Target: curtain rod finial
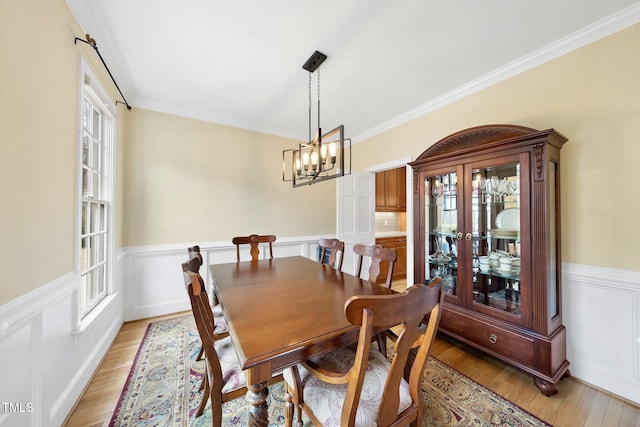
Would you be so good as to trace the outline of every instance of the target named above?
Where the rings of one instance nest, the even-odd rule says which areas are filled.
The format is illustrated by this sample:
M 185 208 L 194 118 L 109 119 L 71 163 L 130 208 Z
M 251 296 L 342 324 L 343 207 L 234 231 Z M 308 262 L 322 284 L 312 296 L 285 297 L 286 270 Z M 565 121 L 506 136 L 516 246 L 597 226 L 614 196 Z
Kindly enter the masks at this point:
M 96 45 L 96 41 L 88 34 L 86 34 L 86 38 L 87 42 L 93 46 L 94 48 Z

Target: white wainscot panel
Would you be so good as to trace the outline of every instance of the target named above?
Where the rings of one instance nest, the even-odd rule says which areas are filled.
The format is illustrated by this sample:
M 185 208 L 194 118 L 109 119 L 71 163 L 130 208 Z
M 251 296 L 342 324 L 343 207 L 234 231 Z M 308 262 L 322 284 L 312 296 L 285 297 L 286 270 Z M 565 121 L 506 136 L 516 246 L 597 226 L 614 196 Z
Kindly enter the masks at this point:
M 97 308 L 100 313 L 81 331 L 75 330 L 75 316 L 77 293 L 73 292 L 63 299 L 46 307 L 42 314 L 42 342 L 40 346 L 41 360 L 41 388 L 43 407 L 50 408 L 48 413 L 43 415 L 43 425 L 61 425 L 100 363 L 118 332 L 122 323 L 122 308 L 117 295 L 110 298 Z
M 34 382 L 32 367 L 34 355 L 32 351 L 32 324 L 28 323 L 0 342 L 0 405 L 0 426 L 5 427 L 36 425 L 37 415 L 41 406 L 36 404 L 32 395 L 32 386 Z
M 567 355 L 570 362 L 572 375 L 586 382 L 640 404 L 640 343 L 639 339 L 640 323 L 638 308 L 640 304 L 640 273 L 565 264 L 563 283 L 563 322 L 567 328 Z
M 183 251 L 172 250 L 166 251 L 158 250 L 150 252 L 129 254 L 125 263 L 127 275 L 123 289 L 125 297 L 125 310 L 124 317 L 125 321 L 162 315 L 191 309 L 184 286 L 184 281 L 180 264 L 187 260 L 186 245 Z
M 124 265 L 123 287 L 125 298 L 125 307 L 124 320 L 128 321 L 190 310 L 190 305 L 184 286 L 181 264 L 187 260 L 187 248 L 198 244 L 205 264 L 199 271 L 208 286 L 210 283 L 207 265 L 236 262 L 236 247 L 228 241 L 223 242 L 198 242 L 170 245 L 127 248 Z M 316 259 L 316 249 L 319 236 L 305 236 L 293 238 L 278 238 L 273 245 L 273 253 L 275 258 L 291 256 L 303 256 Z M 260 259 L 268 258 L 268 248 L 260 245 Z M 241 250 L 241 260 L 249 259 L 248 249 Z
M 36 427 L 61 425 L 91 378 L 122 324 L 122 305 L 118 294 L 109 295 L 96 309 L 92 317 L 79 323 L 77 309 L 77 294 L 80 282 L 79 274 L 68 273 L 0 307 L 0 321 L 8 325 L 7 330 L 0 330 L 0 402 L 8 402 L 7 409 L 0 407 L 0 426 L 25 426 Z

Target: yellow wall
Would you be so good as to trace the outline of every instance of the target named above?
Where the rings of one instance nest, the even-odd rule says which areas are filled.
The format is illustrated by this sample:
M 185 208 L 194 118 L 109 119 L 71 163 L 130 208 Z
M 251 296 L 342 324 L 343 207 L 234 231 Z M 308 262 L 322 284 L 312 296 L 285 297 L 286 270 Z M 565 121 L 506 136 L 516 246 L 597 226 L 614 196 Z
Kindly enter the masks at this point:
M 333 181 L 296 189 L 282 181 L 282 149 L 295 147 L 296 141 L 241 129 L 135 108 L 129 114 L 126 136 L 125 169 L 125 246 L 153 245 L 167 243 L 195 243 L 222 240 L 229 240 L 235 235 L 261 234 L 274 234 L 280 237 L 335 233 L 336 185 Z
M 86 59 L 114 101 L 121 100 L 92 47 L 73 39 L 85 36 L 63 0 L 0 1 L 0 195 L 2 202 L 0 221 L 2 227 L 0 249 L 0 305 L 75 270 L 79 72 L 81 55 Z M 295 190 L 282 181 L 281 152 L 295 143 L 291 140 L 134 108 L 130 111 L 118 103 L 116 141 L 115 247 L 221 240 L 229 240 L 233 235 L 254 233 L 275 233 L 278 237 L 335 233 L 335 183 L 331 182 Z
M 0 304 L 7 302 L 67 273 L 74 271 L 76 223 L 79 66 L 81 54 L 85 56 L 108 90 L 112 88 L 92 49 L 74 44 L 74 37 L 84 35 L 63 0 L 0 1 L 0 261 Z M 116 243 L 122 242 L 121 236 L 116 234 Z
M 429 145 L 452 132 L 474 125 L 493 123 L 514 123 L 541 129 L 554 127 L 571 139 L 562 151 L 563 261 L 637 271 L 639 231 L 635 221 L 639 210 L 640 60 L 640 25 L 634 26 L 352 147 L 354 171 L 407 156 L 417 157 Z M 75 258 L 79 60 L 84 55 L 114 100 L 119 97 L 91 47 L 73 44 L 74 36 L 84 36 L 63 0 L 0 1 L 0 222 L 2 226 L 0 249 L 0 305 L 74 270 Z M 281 150 L 292 146 L 291 140 L 135 108 L 131 111 L 118 106 L 116 200 L 116 247 L 225 240 L 234 235 L 255 232 L 291 236 L 335 233 L 335 184 L 331 182 L 295 190 L 281 180 Z
M 361 169 L 406 156 L 417 157 L 430 145 L 453 132 L 477 125 L 497 123 L 517 124 L 539 129 L 555 128 L 570 139 L 561 151 L 562 207 L 562 258 L 564 262 L 636 271 L 640 271 L 640 229 L 637 218 L 640 210 L 640 25 L 629 28 L 439 109 L 353 146 L 354 169 Z

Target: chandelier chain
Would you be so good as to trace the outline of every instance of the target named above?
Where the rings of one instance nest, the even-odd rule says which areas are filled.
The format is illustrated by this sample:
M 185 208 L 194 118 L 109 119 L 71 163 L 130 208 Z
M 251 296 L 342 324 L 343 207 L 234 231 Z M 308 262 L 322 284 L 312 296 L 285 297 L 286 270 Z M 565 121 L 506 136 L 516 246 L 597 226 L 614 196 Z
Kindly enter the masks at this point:
M 309 72 L 308 93 L 308 102 L 309 100 L 308 107 L 309 111 L 308 112 L 309 117 L 308 120 L 308 142 L 309 140 L 310 142 L 312 133 L 311 128 L 312 103 L 311 89 L 312 83 L 312 74 L 313 73 Z
M 317 122 L 318 132 L 318 136 L 319 140 L 321 138 L 320 131 L 320 70 L 318 67 L 317 74 L 317 112 L 318 118 Z

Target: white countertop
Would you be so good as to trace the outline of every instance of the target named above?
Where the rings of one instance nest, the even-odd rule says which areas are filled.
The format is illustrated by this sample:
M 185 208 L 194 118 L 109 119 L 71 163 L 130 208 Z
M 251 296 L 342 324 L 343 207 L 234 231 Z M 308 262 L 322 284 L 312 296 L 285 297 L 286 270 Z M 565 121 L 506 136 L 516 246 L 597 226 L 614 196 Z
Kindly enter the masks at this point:
M 376 232 L 375 235 L 376 238 L 381 238 L 400 237 L 406 237 L 407 233 L 403 231 L 385 231 L 383 232 Z

